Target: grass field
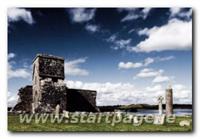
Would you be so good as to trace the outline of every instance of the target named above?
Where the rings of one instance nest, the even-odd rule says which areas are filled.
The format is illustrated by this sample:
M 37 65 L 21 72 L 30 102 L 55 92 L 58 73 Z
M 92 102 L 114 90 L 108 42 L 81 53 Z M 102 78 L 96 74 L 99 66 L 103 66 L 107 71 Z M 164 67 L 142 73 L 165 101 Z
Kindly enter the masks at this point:
M 91 131 L 98 132 L 96 131 L 102 132 L 111 131 L 109 132 L 122 131 L 128 132 L 135 131 L 141 132 L 146 131 L 150 131 L 154 132 L 163 131 L 172 131 L 176 132 L 183 131 L 192 131 L 192 125 L 188 126 L 182 127 L 179 126 L 179 122 L 183 120 L 190 120 L 193 118 L 191 117 L 176 117 L 176 122 L 174 123 L 166 123 L 163 125 L 159 125 L 149 124 L 145 123 L 139 126 L 134 126 L 130 123 L 119 123 L 114 126 L 113 126 L 110 124 L 103 122 L 94 124 L 84 123 L 67 123 L 63 122 L 59 123 L 51 123 L 49 118 L 46 123 L 36 123 L 33 121 L 27 124 L 28 123 L 20 123 L 19 120 L 19 116 L 17 115 L 8 115 L 8 130 L 13 132 L 24 131 L 28 132 L 31 131 L 70 131 L 68 132 L 78 131 L 93 132 Z

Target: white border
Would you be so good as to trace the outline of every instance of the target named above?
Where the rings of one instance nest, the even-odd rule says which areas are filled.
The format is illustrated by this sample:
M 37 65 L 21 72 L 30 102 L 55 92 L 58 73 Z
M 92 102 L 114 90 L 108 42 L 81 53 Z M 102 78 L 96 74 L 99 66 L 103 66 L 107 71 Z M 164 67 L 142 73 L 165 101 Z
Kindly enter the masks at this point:
M 26 138 L 32 139 L 36 137 L 39 139 L 45 137 L 43 136 L 48 136 L 49 139 L 62 138 L 70 138 L 68 137 L 80 138 L 80 136 L 86 138 L 100 138 L 104 137 L 108 138 L 115 137 L 116 139 L 123 138 L 136 138 L 138 137 L 154 139 L 159 138 L 165 139 L 171 137 L 176 137 L 184 139 L 187 138 L 200 138 L 200 132 L 197 131 L 200 129 L 199 123 L 200 124 L 199 118 L 199 109 L 200 103 L 199 99 L 200 99 L 198 90 L 200 90 L 199 86 L 200 80 L 198 72 L 200 69 L 199 61 L 200 57 L 200 52 L 198 40 L 199 28 L 198 29 L 199 19 L 199 14 L 200 9 L 198 0 L 2 0 L 0 4 L 0 65 L 0 136 L 8 138 L 19 138 L 21 139 Z M 194 74 L 196 85 L 194 89 L 193 95 L 195 96 L 193 101 L 195 106 L 194 113 L 194 133 L 155 133 L 154 134 L 146 132 L 137 134 L 136 132 L 130 133 L 112 133 L 114 134 L 106 133 L 74 133 L 39 133 L 41 134 L 25 133 L 22 134 L 18 133 L 11 133 L 7 131 L 7 70 L 7 12 L 7 7 L 193 7 L 194 13 L 194 35 L 195 57 L 195 61 L 194 66 L 196 71 Z

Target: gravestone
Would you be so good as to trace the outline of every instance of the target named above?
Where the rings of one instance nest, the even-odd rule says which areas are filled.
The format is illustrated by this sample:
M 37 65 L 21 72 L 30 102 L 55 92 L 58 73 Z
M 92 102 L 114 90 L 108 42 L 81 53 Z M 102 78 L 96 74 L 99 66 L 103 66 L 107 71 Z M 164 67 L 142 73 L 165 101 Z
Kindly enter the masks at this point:
M 57 103 L 55 110 L 55 118 L 59 118 L 60 105 L 58 104 Z

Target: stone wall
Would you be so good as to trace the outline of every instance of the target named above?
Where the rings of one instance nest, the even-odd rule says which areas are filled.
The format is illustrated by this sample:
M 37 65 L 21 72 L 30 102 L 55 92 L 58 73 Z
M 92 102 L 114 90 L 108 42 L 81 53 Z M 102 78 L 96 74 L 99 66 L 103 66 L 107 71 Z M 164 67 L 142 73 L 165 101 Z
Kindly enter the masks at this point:
M 67 110 L 70 111 L 80 111 L 95 112 L 99 111 L 98 107 L 96 107 L 96 91 L 90 90 L 71 89 L 67 89 Z
M 38 108 L 35 109 L 35 112 L 39 112 L 43 113 L 44 112 L 48 112 L 50 113 L 54 111 L 57 104 L 59 104 L 62 112 L 62 110 L 66 110 L 67 100 L 67 93 L 66 89 L 67 89 L 65 84 L 62 80 L 58 80 L 58 82 L 54 82 L 50 79 L 52 78 L 47 78 L 43 80 L 41 80 L 41 99 Z
M 96 91 L 88 90 L 72 89 L 68 89 L 62 81 L 59 81 L 56 83 L 46 79 L 47 80 L 42 80 L 42 98 L 38 106 L 35 110 L 36 113 L 52 113 L 55 109 L 56 105 L 59 104 L 60 106 L 60 111 L 66 110 L 71 112 L 80 111 L 93 112 L 97 112 L 100 110 L 99 109 L 96 105 Z M 32 110 L 32 86 L 27 86 L 25 87 L 20 89 L 18 94 L 19 96 L 19 100 L 15 107 L 14 107 L 13 111 L 17 112 L 26 112 L 30 113 Z

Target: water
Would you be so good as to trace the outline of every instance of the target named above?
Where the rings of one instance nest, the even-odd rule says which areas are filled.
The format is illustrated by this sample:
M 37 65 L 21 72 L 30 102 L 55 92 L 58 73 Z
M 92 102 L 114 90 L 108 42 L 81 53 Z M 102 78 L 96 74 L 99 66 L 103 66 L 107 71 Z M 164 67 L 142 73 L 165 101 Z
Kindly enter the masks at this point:
M 174 111 L 173 111 L 175 115 L 179 116 L 192 115 L 192 109 L 174 109 Z M 158 114 L 159 113 L 158 110 L 143 109 L 138 109 L 138 111 L 133 113 L 138 114 L 140 114 L 144 115 L 151 114 Z M 162 112 L 165 113 L 165 110 Z

